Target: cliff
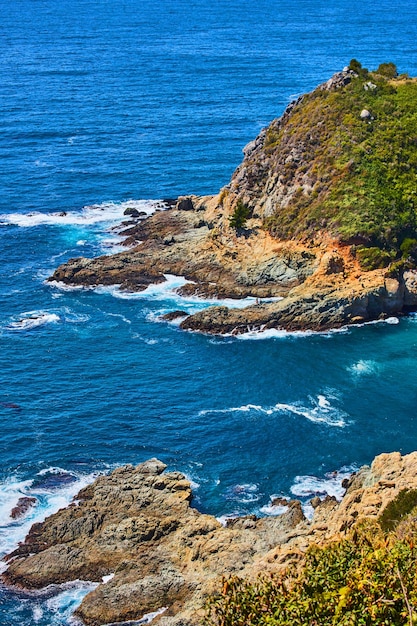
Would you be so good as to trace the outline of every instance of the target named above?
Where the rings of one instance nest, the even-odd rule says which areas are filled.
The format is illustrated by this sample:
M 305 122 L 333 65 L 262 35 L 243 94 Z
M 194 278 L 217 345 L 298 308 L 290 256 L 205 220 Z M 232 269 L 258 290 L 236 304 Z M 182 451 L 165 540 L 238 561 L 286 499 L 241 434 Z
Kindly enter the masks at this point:
M 417 174 L 417 81 L 404 76 L 398 78 L 393 64 L 382 64 L 376 72 L 368 72 L 356 61 L 351 66 L 289 105 L 285 112 L 244 149 L 244 159 L 227 186 L 215 197 L 181 197 L 177 203 L 145 220 L 134 219 L 127 222 L 121 232 L 126 235 L 127 252 L 95 259 L 73 259 L 57 269 L 51 279 L 77 285 L 119 284 L 122 289 L 142 290 L 151 283 L 165 281 L 164 273 L 182 275 L 190 281 L 182 290 L 202 296 L 276 298 L 284 299 L 237 311 L 215 307 L 189 317 L 182 323 L 182 328 L 217 333 L 240 333 L 252 329 L 274 328 L 323 330 L 404 313 L 417 307 L 417 225 L 415 205 Z
M 42 524 L 34 524 L 25 541 L 11 554 L 6 557 L 8 568 L 2 577 L 6 584 L 33 589 L 77 579 L 87 579 L 100 582 L 97 588 L 85 597 L 76 614 L 88 625 L 97 626 L 108 623 L 139 619 L 145 614 L 167 608 L 156 620 L 163 626 L 195 626 L 201 622 L 203 605 L 208 596 L 221 588 L 222 576 L 238 575 L 252 580 L 261 572 L 281 572 L 291 563 L 302 562 L 309 547 L 315 544 L 325 545 L 334 540 L 343 538 L 365 518 L 378 520 L 390 502 L 394 501 L 404 489 L 413 490 L 417 488 L 417 452 L 402 457 L 398 452 L 378 456 L 370 467 L 364 467 L 349 482 L 345 496 L 340 503 L 331 498 L 312 500 L 316 510 L 311 522 L 305 519 L 299 501 L 289 501 L 284 515 L 258 519 L 252 516 L 230 520 L 225 528 L 214 517 L 200 513 L 190 506 L 192 495 L 189 482 L 178 472 L 165 472 L 166 465 L 154 459 L 137 466 L 121 467 L 108 476 L 102 476 L 78 494 L 71 505 L 46 519 Z M 102 583 L 103 575 L 112 578 Z

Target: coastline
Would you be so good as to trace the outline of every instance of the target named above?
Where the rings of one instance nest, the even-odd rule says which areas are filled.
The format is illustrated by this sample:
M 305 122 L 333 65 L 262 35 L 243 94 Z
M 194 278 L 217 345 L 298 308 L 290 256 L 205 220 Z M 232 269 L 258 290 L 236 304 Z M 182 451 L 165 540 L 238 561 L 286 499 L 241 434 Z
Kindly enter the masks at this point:
M 417 308 L 417 270 L 410 269 L 396 278 L 388 276 L 384 268 L 365 272 L 352 255 L 351 248 L 324 234 L 318 242 L 281 241 L 274 238 L 262 228 L 259 219 L 250 219 L 245 234 L 236 234 L 229 224 L 229 214 L 219 203 L 219 196 L 179 198 L 174 208 L 158 211 L 149 217 L 132 220 L 116 230 L 125 237 L 126 252 L 90 259 L 72 259 L 57 269 L 47 281 L 63 283 L 71 287 L 117 286 L 122 292 L 141 292 L 150 286 L 165 283 L 165 273 L 183 277 L 187 282 L 176 290 L 179 295 L 207 298 L 254 298 L 256 303 L 244 308 L 234 309 L 223 306 L 213 306 L 188 316 L 180 324 L 180 328 L 214 334 L 239 334 L 261 330 L 280 329 L 290 331 L 325 331 L 399 315 Z
M 94 581 L 99 584 L 86 595 L 75 614 L 88 626 L 140 619 L 146 614 L 157 612 L 155 617 L 162 626 L 198 625 L 204 615 L 203 606 L 207 598 L 221 588 L 221 578 L 238 575 L 250 580 L 259 574 L 283 572 L 291 563 L 301 563 L 310 545 L 326 545 L 347 535 L 363 519 L 378 519 L 385 508 L 404 488 L 411 490 L 417 487 L 417 452 L 402 457 L 399 452 L 377 456 L 370 467 L 364 467 L 343 482 L 346 493 L 339 503 L 335 497 L 312 498 L 314 513 L 311 520 L 306 519 L 299 500 L 275 502 L 285 511 L 279 516 L 258 518 L 253 515 L 227 520 L 224 527 L 218 520 L 191 507 L 192 495 L 190 483 L 181 472 L 166 472 L 166 465 L 154 458 L 136 467 L 124 466 L 84 487 L 69 506 L 48 517 L 43 523 L 33 525 L 24 542 L 5 558 L 8 567 L 1 577 L 5 584 L 25 589 L 41 589 L 53 584 L 69 583 L 77 579 Z

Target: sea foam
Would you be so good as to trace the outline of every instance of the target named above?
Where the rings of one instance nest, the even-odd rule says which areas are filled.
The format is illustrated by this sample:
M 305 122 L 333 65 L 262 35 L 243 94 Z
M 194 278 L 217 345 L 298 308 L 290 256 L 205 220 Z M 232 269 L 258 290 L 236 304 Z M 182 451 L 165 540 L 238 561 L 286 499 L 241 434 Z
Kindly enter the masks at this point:
M 157 210 L 166 207 L 162 200 L 143 200 L 135 201 L 133 200 L 119 203 L 111 202 L 87 206 L 78 211 L 58 211 L 50 213 L 33 212 L 25 213 L 12 213 L 3 215 L 0 219 L 0 224 L 9 225 L 14 225 L 25 228 L 46 225 L 60 225 L 64 226 L 73 225 L 78 225 L 82 226 L 91 225 L 102 223 L 117 223 L 124 219 L 129 219 L 129 216 L 124 216 L 124 211 L 128 208 L 132 208 L 150 215 Z
M 237 407 L 233 407 L 225 409 L 213 409 L 203 410 L 198 413 L 202 416 L 213 413 L 232 413 L 236 412 L 271 415 L 276 414 L 287 414 L 301 416 L 312 422 L 340 428 L 345 427 L 349 422 L 347 414 L 343 411 L 333 406 L 330 401 L 326 396 L 320 394 L 315 397 L 309 395 L 310 406 L 305 406 L 301 403 L 287 404 L 289 403 L 278 403 L 270 407 L 266 407 L 255 404 L 248 404 Z
M 60 317 L 55 313 L 44 311 L 32 311 L 23 313 L 19 319 L 10 322 L 6 327 L 7 330 L 14 331 L 27 331 L 45 325 L 45 324 L 56 323 L 60 321 Z
M 204 309 L 211 306 L 226 306 L 229 308 L 243 308 L 255 304 L 257 298 L 249 297 L 239 299 L 227 298 L 205 298 L 197 296 L 183 296 L 177 291 L 185 285 L 192 282 L 181 276 L 169 274 L 164 274 L 165 281 L 161 283 L 151 285 L 142 291 L 136 292 L 121 290 L 119 285 L 103 286 L 94 287 L 95 291 L 100 294 L 109 294 L 116 298 L 127 300 L 141 300 L 157 302 L 163 302 L 165 306 L 156 312 L 151 312 L 148 316 L 148 320 L 154 322 L 160 321 L 161 316 L 174 308 L 181 309 L 190 314 Z M 56 287 L 63 288 L 60 283 L 54 283 Z

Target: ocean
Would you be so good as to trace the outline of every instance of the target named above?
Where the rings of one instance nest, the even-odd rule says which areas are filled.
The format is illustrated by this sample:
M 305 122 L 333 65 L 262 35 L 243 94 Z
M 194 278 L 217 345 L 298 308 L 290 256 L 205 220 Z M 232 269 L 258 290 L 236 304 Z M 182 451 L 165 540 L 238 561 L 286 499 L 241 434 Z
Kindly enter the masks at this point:
M 242 148 L 294 98 L 324 81 L 355 57 L 370 69 L 392 60 L 401 72 L 417 75 L 416 23 L 417 5 L 409 0 L 375 2 L 307 0 L 214 1 L 192 0 L 100 0 L 4 0 L 0 8 L 2 53 L 0 57 L 0 235 L 1 257 L 0 288 L 0 556 L 12 550 L 35 522 L 68 503 L 78 490 L 99 474 L 126 463 L 136 464 L 154 456 L 187 475 L 194 485 L 194 507 L 220 517 L 248 514 L 268 515 L 280 513 L 270 502 L 275 495 L 302 498 L 307 513 L 312 495 L 342 495 L 341 480 L 381 452 L 398 450 L 404 453 L 417 449 L 416 405 L 417 317 L 411 316 L 323 334 L 273 332 L 232 337 L 214 337 L 181 331 L 177 325 L 159 321 L 161 314 L 175 308 L 194 312 L 211 302 L 175 294 L 182 277 L 168 276 L 167 282 L 137 294 L 121 293 L 117 288 L 71 289 L 45 282 L 56 267 L 70 257 L 109 254 L 121 248 L 115 227 L 128 206 L 152 213 L 163 199 L 189 193 L 210 194 L 225 186 L 242 158 Z M 0 589 L 0 626 L 66 626 L 74 622 L 70 615 L 93 584 L 78 581 L 34 594 Z M 14 520 L 10 513 L 21 496 L 36 497 L 36 505 L 22 518 Z M 245 300 L 228 304 L 244 307 Z

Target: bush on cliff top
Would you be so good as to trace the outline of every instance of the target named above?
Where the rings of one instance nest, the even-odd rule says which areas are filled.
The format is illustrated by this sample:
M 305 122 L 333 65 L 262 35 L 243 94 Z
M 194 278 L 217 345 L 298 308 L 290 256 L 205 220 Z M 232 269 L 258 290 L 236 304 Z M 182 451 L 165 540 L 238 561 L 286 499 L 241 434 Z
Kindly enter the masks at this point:
M 309 549 L 302 568 L 291 567 L 283 576 L 260 577 L 253 584 L 236 577 L 223 582 L 222 593 L 208 601 L 205 626 L 366 626 L 370 625 L 411 626 L 417 623 L 417 524 L 413 521 L 404 527 L 399 526 L 396 534 L 385 534 L 376 523 L 364 524 L 352 533 L 350 537 L 321 548 L 315 546 Z
M 400 248 L 405 238 L 417 238 L 417 80 L 401 77 L 395 78 L 397 71 L 394 64 L 384 63 L 374 73 L 358 68 L 359 75 L 347 85 L 330 91 L 318 88 L 304 97 L 284 123 L 273 122 L 267 130 L 265 152 L 277 165 L 281 180 L 290 188 L 302 179 L 309 181 L 309 185 L 300 187 L 287 206 L 279 206 L 265 224 L 277 236 L 285 238 L 312 236 L 316 231 L 324 228 L 343 240 L 360 243 L 400 255 Z M 298 151 L 298 157 L 291 160 L 291 151 Z M 290 158 L 280 161 L 280 156 L 288 153 Z

